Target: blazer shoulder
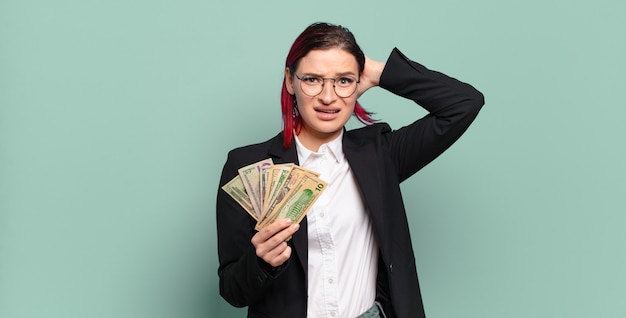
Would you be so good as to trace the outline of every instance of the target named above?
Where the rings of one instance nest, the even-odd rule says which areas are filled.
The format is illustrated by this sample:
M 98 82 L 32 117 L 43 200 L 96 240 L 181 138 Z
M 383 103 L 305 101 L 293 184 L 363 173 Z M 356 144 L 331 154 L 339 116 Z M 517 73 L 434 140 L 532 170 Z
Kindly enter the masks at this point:
M 360 144 L 370 142 L 379 138 L 383 137 L 387 134 L 392 132 L 391 127 L 386 123 L 382 122 L 380 123 L 376 123 L 369 125 L 356 129 L 351 130 L 346 132 L 346 137 L 356 143 Z
M 275 143 L 280 142 L 280 134 L 271 138 L 262 142 L 243 146 L 239 147 L 233 149 L 228 152 L 228 159 L 235 158 L 248 157 L 253 157 L 257 154 L 262 156 L 263 155 L 267 156 L 269 151 Z
M 248 145 L 235 148 L 229 151 L 223 169 L 223 173 L 229 178 L 236 174 L 238 169 L 247 165 L 269 158 L 270 149 L 275 146 L 276 143 L 281 144 L 280 136 L 276 136 L 263 142 Z

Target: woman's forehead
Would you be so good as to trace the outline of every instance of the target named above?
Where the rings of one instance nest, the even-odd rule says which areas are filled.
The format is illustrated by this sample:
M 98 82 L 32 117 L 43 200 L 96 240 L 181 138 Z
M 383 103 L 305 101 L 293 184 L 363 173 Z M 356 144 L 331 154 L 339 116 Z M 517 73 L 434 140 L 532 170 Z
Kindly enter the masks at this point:
M 332 73 L 330 74 L 343 73 L 351 73 L 358 74 L 358 64 L 356 58 L 350 53 L 344 50 L 337 48 L 331 48 L 333 49 L 319 50 L 313 50 L 303 57 L 298 64 L 297 71 L 319 74 L 322 75 Z

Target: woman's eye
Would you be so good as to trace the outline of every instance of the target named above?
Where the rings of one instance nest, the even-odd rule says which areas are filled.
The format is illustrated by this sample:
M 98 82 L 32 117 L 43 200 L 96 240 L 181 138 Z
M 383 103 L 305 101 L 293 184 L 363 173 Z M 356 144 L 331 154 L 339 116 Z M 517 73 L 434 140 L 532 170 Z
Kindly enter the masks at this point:
M 310 84 L 315 84 L 320 82 L 318 78 L 314 77 L 305 77 L 301 79 L 303 80 L 302 81 L 307 83 Z
M 355 82 L 355 79 L 347 77 L 342 77 L 341 79 L 340 77 L 338 81 L 340 85 L 349 85 Z

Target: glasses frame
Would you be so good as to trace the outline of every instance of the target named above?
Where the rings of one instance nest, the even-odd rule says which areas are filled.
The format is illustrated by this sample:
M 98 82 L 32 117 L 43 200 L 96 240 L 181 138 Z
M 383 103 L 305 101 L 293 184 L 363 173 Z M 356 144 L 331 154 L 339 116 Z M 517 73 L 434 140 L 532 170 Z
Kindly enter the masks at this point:
M 338 97 L 343 98 L 347 98 L 355 94 L 358 90 L 358 84 L 360 83 L 360 79 L 357 78 L 355 81 L 355 86 L 354 91 L 352 91 L 349 95 L 345 96 L 340 95 L 337 91 L 336 88 L 336 81 L 339 79 L 347 77 L 348 76 L 340 76 L 333 78 L 326 78 L 319 76 L 309 76 L 312 77 L 317 78 L 322 80 L 321 88 L 319 92 L 315 95 L 311 95 L 305 92 L 306 91 L 302 88 L 303 78 L 307 78 L 307 75 L 303 75 L 303 77 L 298 76 L 297 74 L 293 73 L 293 74 L 300 82 L 299 86 L 302 93 L 310 97 L 314 97 L 317 96 L 323 92 L 325 83 L 326 83 L 326 80 L 332 80 L 333 82 L 333 90 Z

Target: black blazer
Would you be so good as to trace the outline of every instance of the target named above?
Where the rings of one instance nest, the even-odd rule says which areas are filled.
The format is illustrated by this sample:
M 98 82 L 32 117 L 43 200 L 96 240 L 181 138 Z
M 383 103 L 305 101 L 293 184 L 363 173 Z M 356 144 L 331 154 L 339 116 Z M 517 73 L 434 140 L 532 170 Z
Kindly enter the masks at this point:
M 403 128 L 394 131 L 386 124 L 376 124 L 345 132 L 343 136 L 343 150 L 358 183 L 366 206 L 371 216 L 380 251 L 377 284 L 377 300 L 381 302 L 388 317 L 424 317 L 424 313 L 407 219 L 399 185 L 439 155 L 461 136 L 477 115 L 484 102 L 483 95 L 471 86 L 425 67 L 408 59 L 395 48 L 387 62 L 380 81 L 381 87 L 395 94 L 412 100 L 429 111 L 428 115 Z M 293 251 L 290 260 L 279 268 L 271 268 L 256 256 L 251 240 L 255 232 L 255 222 L 230 196 L 220 189 L 217 198 L 217 216 L 220 293 L 231 305 L 239 307 L 248 306 L 248 317 L 306 317 L 307 291 L 307 223 L 305 219 L 291 241 Z M 265 142 L 232 150 L 229 154 L 221 176 L 220 188 L 234 177 L 240 167 L 271 157 L 275 163 L 299 163 L 294 142 L 289 149 L 282 148 L 283 138 L 280 134 Z

